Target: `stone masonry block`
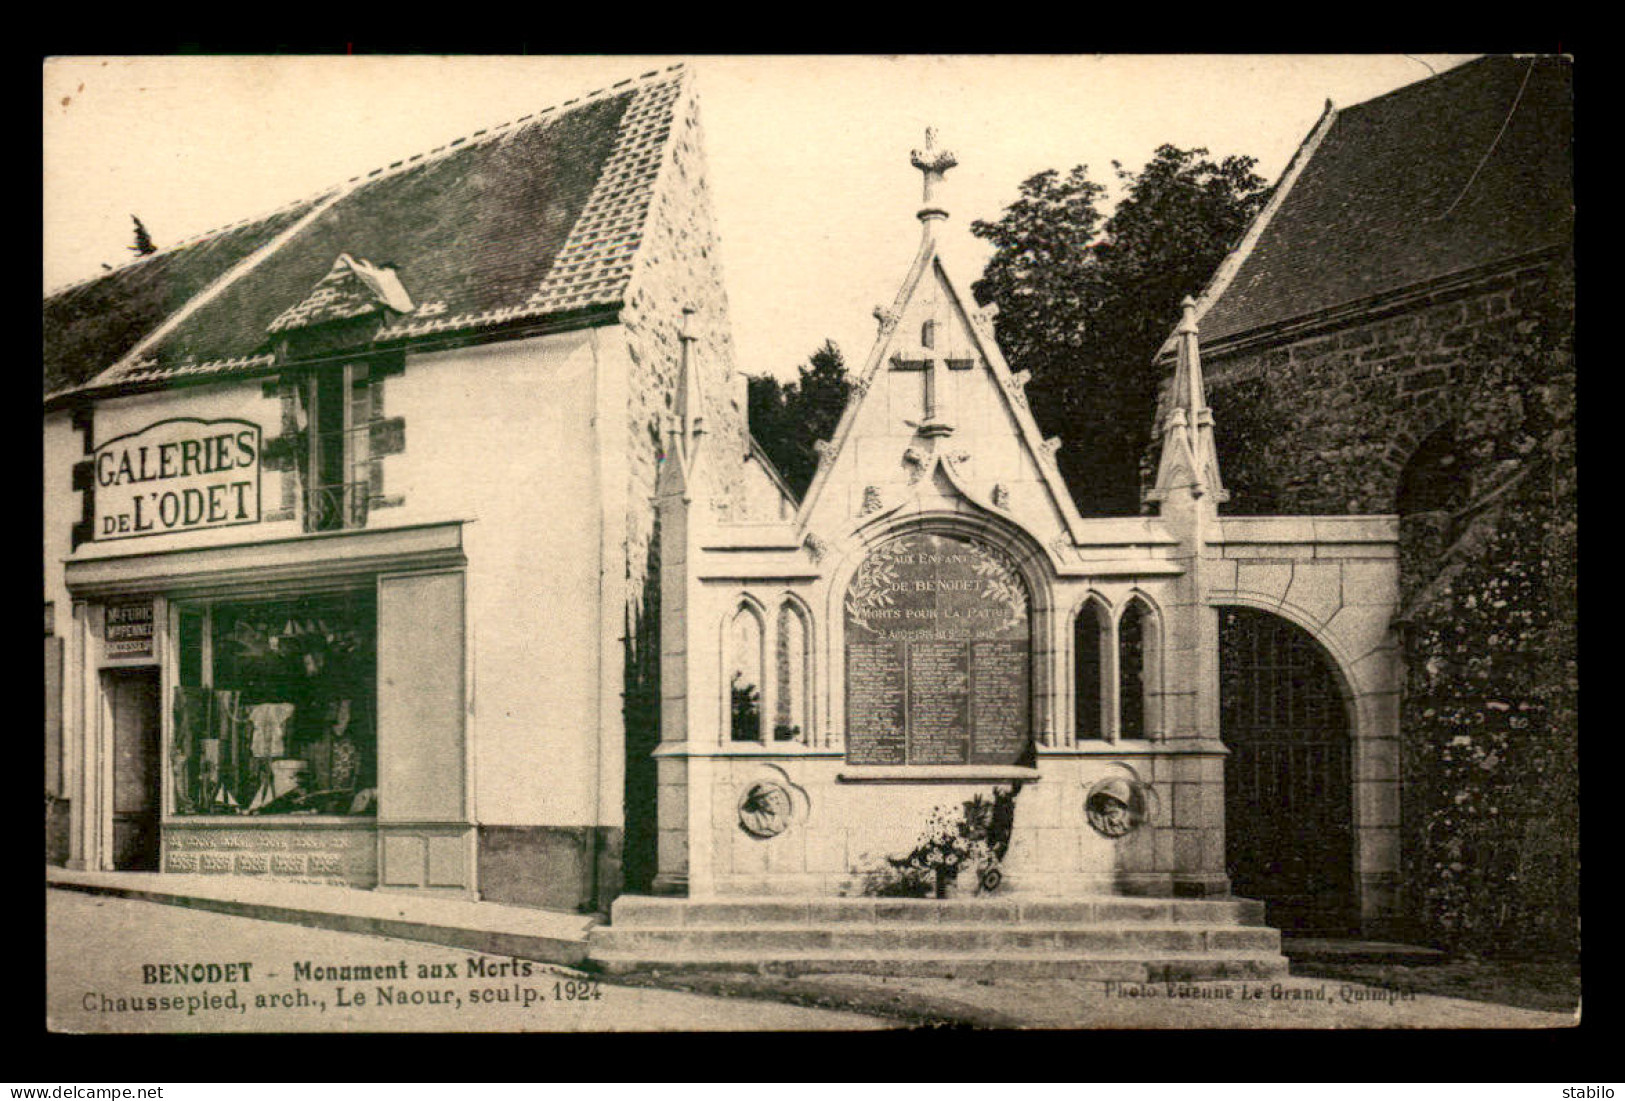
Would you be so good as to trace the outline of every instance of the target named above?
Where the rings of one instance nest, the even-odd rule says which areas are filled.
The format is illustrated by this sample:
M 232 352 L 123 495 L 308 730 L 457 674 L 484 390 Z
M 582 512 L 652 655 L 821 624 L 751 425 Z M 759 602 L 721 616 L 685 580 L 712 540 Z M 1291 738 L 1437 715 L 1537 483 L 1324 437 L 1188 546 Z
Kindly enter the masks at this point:
M 1177 872 L 1195 872 L 1203 870 L 1203 832 L 1199 830 L 1175 828 L 1174 833 L 1174 859 L 1173 870 Z
M 1368 653 L 1355 663 L 1352 673 L 1354 680 L 1362 693 L 1393 693 L 1400 689 L 1400 656 L 1396 648 L 1386 646 Z
M 1070 831 L 1055 829 L 1041 829 L 1036 831 L 1036 840 L 1035 851 L 1040 868 L 1048 870 L 1071 870 L 1075 864 L 1076 836 Z
M 770 842 L 750 837 L 740 830 L 735 830 L 730 833 L 729 848 L 731 852 L 730 870 L 732 874 L 761 875 L 769 871 L 769 855 L 767 849 Z
M 1356 791 L 1359 816 L 1357 821 L 1362 829 L 1374 827 L 1397 827 L 1400 823 L 1400 809 L 1399 784 L 1392 782 L 1364 782 L 1356 785 Z
M 1090 836 L 1107 842 L 1112 850 L 1117 870 L 1126 872 L 1149 871 L 1158 858 L 1157 837 L 1166 831 L 1155 831 L 1142 827 L 1120 838 L 1109 841 L 1091 829 Z
M 1373 872 L 1395 872 L 1399 866 L 1399 829 L 1386 827 L 1367 828 L 1358 830 L 1359 867 L 1362 873 Z
M 1345 563 L 1342 567 L 1342 603 L 1349 605 L 1381 605 L 1392 606 L 1398 602 L 1398 561 L 1381 561 L 1361 560 Z
M 1216 592 L 1226 592 L 1235 590 L 1238 564 L 1235 560 L 1227 558 L 1204 559 L 1203 568 L 1210 590 Z
M 806 832 L 805 853 L 807 870 L 814 872 L 846 872 L 851 870 L 847 858 L 847 840 L 845 830 L 825 829 Z
M 1285 602 L 1303 611 L 1320 623 L 1324 623 L 1332 617 L 1342 604 L 1342 570 L 1337 564 L 1305 562 L 1294 564 L 1290 583 L 1285 596 Z
M 1225 823 L 1225 800 L 1222 786 L 1214 783 L 1201 784 L 1201 816 L 1200 825 L 1205 829 L 1222 829 Z
M 1394 738 L 1369 738 L 1360 740 L 1355 752 L 1355 781 L 1394 781 L 1399 779 L 1399 741 Z
M 1179 784 L 1192 784 L 1199 783 L 1204 779 L 1203 758 L 1194 756 L 1180 756 L 1172 758 L 1172 778 Z
M 1226 518 L 1221 521 L 1223 534 L 1226 540 L 1238 542 L 1258 542 L 1270 544 L 1313 541 L 1314 535 L 1314 520 L 1309 517 L 1283 517 L 1268 517 Z
M 662 785 L 657 786 L 657 821 L 672 824 L 686 820 L 688 812 L 687 798 L 688 790 L 686 785 Z
M 1322 543 L 1313 547 L 1313 557 L 1320 560 L 1359 559 L 1396 559 L 1396 551 L 1393 544 L 1377 543 Z
M 1156 828 L 1166 828 L 1173 824 L 1174 784 L 1158 784 L 1153 787 L 1152 811 L 1150 825 Z
M 1175 832 L 1171 829 L 1157 830 L 1154 836 L 1154 861 L 1153 870 L 1160 871 L 1173 871 L 1175 863 Z
M 1327 632 L 1346 655 L 1363 655 L 1388 643 L 1393 611 L 1391 607 L 1383 605 L 1343 606 L 1327 625 Z M 1361 691 L 1380 691 L 1375 687 L 1368 689 L 1363 685 L 1356 685 Z
M 1224 552 L 1226 558 L 1240 560 L 1256 560 L 1280 562 L 1314 558 L 1315 553 L 1312 545 L 1307 543 L 1259 544 L 1236 543 L 1225 545 Z
M 1362 700 L 1362 706 L 1367 719 L 1367 734 L 1376 737 L 1396 737 L 1399 733 L 1400 698 L 1397 692 L 1377 693 Z
M 1079 837 L 1079 870 L 1086 872 L 1108 872 L 1117 868 L 1117 858 L 1115 848 L 1111 842 L 1090 830 L 1085 830 Z M 1142 829 L 1139 833 L 1149 832 Z
M 768 870 L 772 873 L 802 873 L 808 871 L 806 853 L 807 834 L 805 828 L 793 827 L 784 833 L 761 843 L 767 854 Z
M 1266 564 L 1243 561 L 1238 563 L 1237 592 L 1250 593 L 1278 604 L 1285 596 L 1293 575 L 1293 566 L 1289 564 Z
M 1204 785 L 1189 783 L 1178 783 L 1171 786 L 1173 809 L 1173 825 L 1178 829 L 1188 829 L 1197 828 L 1203 825 L 1203 806 L 1202 793 Z

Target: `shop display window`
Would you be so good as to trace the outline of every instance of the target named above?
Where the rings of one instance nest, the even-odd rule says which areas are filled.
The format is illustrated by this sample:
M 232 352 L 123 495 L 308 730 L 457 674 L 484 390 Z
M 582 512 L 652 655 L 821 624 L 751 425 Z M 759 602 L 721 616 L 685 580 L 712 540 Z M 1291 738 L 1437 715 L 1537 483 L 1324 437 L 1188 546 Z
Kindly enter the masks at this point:
M 220 602 L 179 609 L 177 685 L 174 692 L 171 754 L 172 808 L 176 815 L 376 815 L 377 808 L 375 699 L 376 601 L 371 589 L 264 601 Z

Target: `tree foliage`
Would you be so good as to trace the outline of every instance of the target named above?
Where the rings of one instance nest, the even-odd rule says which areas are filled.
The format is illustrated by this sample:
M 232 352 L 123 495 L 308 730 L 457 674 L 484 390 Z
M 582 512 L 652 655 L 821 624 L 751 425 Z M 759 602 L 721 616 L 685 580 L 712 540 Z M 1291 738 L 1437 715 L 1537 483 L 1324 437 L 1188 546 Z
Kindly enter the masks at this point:
M 147 229 L 138 217 L 132 214 L 132 220 L 134 224 L 134 242 L 127 248 L 139 256 L 146 256 L 158 251 Z
M 1198 292 L 1267 198 L 1266 182 L 1252 171 L 1256 160 L 1240 155 L 1211 160 L 1206 150 L 1162 145 L 1139 173 L 1112 162 L 1123 196 L 1108 219 L 1100 209 L 1108 190 L 1079 165 L 1064 176 L 1052 169 L 1029 178 L 998 220 L 973 222 L 972 233 L 992 243 L 996 251 L 972 291 L 981 304 L 997 304 L 996 336 L 1013 369 L 1032 372 L 1028 394 L 1041 429 L 1064 440 L 1059 465 L 1082 512 L 1129 515 L 1139 511 L 1140 463 L 1150 439 L 1159 377 L 1152 358 L 1178 319 L 1180 299 Z
M 751 376 L 748 380 L 748 415 L 752 433 L 798 497 L 804 495 L 817 471 L 818 457 L 813 443 L 831 437 L 844 409 L 850 389 L 841 352 L 834 342 L 827 340 L 800 368 L 797 380 L 786 384 L 771 376 Z

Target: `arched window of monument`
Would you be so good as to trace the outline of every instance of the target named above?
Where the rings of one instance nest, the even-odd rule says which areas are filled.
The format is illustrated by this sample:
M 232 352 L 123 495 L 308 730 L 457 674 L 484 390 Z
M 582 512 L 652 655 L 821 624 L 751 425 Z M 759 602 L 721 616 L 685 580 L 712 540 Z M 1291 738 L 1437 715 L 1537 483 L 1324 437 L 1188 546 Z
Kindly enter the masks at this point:
M 809 626 L 806 614 L 798 604 L 787 598 L 780 606 L 777 619 L 775 648 L 776 666 L 772 737 L 774 742 L 805 742 L 810 728 L 807 716 L 809 694 L 808 683 Z
M 1143 739 L 1150 736 L 1152 720 L 1150 698 L 1159 643 L 1155 613 L 1142 595 L 1136 594 L 1127 603 L 1118 622 L 1117 640 L 1118 654 L 1118 675 L 1119 737 L 1126 739 Z
M 845 591 L 843 605 L 847 761 L 856 765 L 1015 765 L 1025 763 L 1031 753 L 1033 724 L 1032 599 L 1028 584 L 1012 555 L 980 537 L 937 530 L 914 530 L 875 545 L 859 565 Z
M 1074 660 L 1074 727 L 1077 740 L 1100 740 L 1106 737 L 1105 709 L 1109 694 L 1106 681 L 1109 669 L 1107 657 L 1110 651 L 1110 613 L 1098 598 L 1091 596 L 1080 608 L 1074 624 L 1073 646 Z
M 729 625 L 727 647 L 727 700 L 729 719 L 729 737 L 731 741 L 761 741 L 762 692 L 764 685 L 764 623 L 754 604 L 745 600 L 739 605 Z

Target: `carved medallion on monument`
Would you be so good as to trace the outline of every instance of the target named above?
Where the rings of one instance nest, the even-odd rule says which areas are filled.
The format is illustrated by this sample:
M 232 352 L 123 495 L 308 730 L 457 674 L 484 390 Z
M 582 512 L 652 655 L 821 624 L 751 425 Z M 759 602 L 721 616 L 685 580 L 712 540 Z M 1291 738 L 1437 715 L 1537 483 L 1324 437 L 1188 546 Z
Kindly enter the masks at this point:
M 1149 786 L 1137 780 L 1114 777 L 1099 782 L 1091 787 L 1085 797 L 1085 813 L 1090 826 L 1103 836 L 1114 839 L 1122 837 L 1142 826 L 1150 817 L 1153 794 Z
M 790 827 L 793 814 L 793 800 L 785 786 L 770 780 L 759 780 L 746 786 L 739 797 L 738 810 L 740 827 L 751 836 L 761 839 L 773 838 Z
M 848 762 L 867 765 L 1011 765 L 1025 762 L 1031 739 L 1031 652 L 1030 599 L 1025 582 L 1008 554 L 967 536 L 911 532 L 872 549 L 850 583 L 845 600 L 845 641 Z

